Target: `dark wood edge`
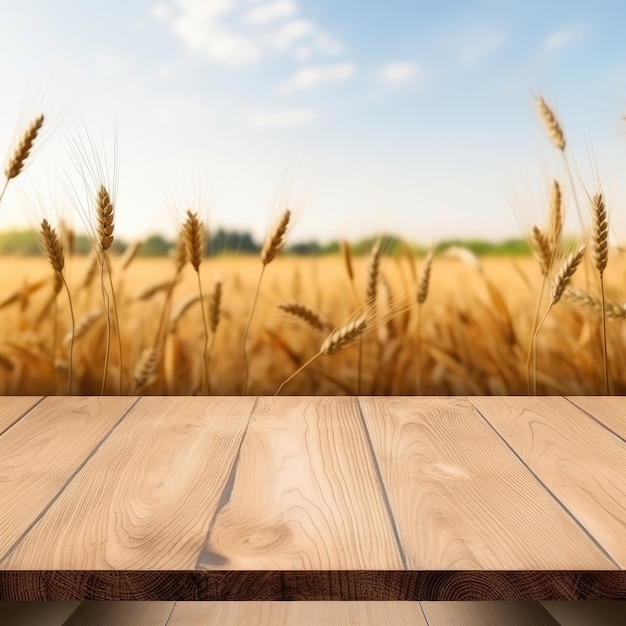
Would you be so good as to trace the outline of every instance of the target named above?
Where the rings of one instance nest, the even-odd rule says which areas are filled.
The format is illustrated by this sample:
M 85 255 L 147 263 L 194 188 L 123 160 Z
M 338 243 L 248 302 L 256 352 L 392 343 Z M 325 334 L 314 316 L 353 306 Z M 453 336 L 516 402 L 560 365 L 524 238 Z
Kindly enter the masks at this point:
M 491 572 L 457 571 L 153 571 L 12 571 L 0 571 L 0 601 L 124 600 L 147 601 L 377 601 L 493 601 L 532 600 L 536 601 L 559 600 L 626 600 L 626 571 L 503 571 Z

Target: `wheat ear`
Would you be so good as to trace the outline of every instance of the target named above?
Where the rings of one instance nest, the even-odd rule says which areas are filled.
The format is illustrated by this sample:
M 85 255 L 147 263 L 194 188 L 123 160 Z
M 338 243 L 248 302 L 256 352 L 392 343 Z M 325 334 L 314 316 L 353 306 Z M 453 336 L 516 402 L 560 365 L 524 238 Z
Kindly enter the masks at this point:
M 536 371 L 536 343 L 538 335 L 552 307 L 558 303 L 575 272 L 583 259 L 586 247 L 582 244 L 577 250 L 573 252 L 567 257 L 558 270 L 553 280 L 552 285 L 551 299 L 548 307 L 537 327 L 533 336 L 533 350 L 534 358 L 533 395 L 536 395 L 537 374 Z
M 279 395 L 283 388 L 298 374 L 314 361 L 321 356 L 329 356 L 338 352 L 353 343 L 362 336 L 367 327 L 367 316 L 363 314 L 348 322 L 342 326 L 332 331 L 324 341 L 321 346 L 319 351 L 314 355 L 283 382 L 278 388 L 274 395 Z
M 206 396 L 208 384 L 208 369 L 207 360 L 209 340 L 209 328 L 204 303 L 204 299 L 200 274 L 200 267 L 204 253 L 205 235 L 205 229 L 199 219 L 198 214 L 188 210 L 187 217 L 183 227 L 183 236 L 186 246 L 186 256 L 196 273 L 200 298 L 205 338 L 203 352 L 203 373 L 202 394 Z
M 544 124 L 545 129 L 548 136 L 551 141 L 556 148 L 561 151 L 565 151 L 566 143 L 565 136 L 562 127 L 553 111 L 542 97 L 537 97 L 535 102 L 539 115 Z
M 154 381 L 159 360 L 158 352 L 152 347 L 146 347 L 143 351 L 136 365 L 133 375 L 133 387 L 131 391 L 131 395 L 137 392 Z
M 247 355 L 247 341 L 254 312 L 258 299 L 260 288 L 266 267 L 275 257 L 279 250 L 283 247 L 291 216 L 290 210 L 286 209 L 281 216 L 267 238 L 261 250 L 261 257 L 262 265 L 253 300 L 244 331 L 242 344 L 243 362 L 244 366 L 243 395 L 247 394 L 249 375 L 249 367 Z
M 96 197 L 96 215 L 97 225 L 96 230 L 98 237 L 98 254 L 100 265 L 100 276 L 107 328 L 106 335 L 105 360 L 101 392 L 103 396 L 106 390 L 110 353 L 111 331 L 110 303 L 112 300 L 117 339 L 119 362 L 118 387 L 118 394 L 121 395 L 122 391 L 123 361 L 122 343 L 116 297 L 112 276 L 112 269 L 107 253 L 114 241 L 114 217 L 115 209 L 110 195 L 105 186 L 101 184 L 98 189 Z M 110 289 L 110 298 L 105 286 L 104 270 L 106 266 Z
M 71 294 L 63 271 L 65 264 L 64 254 L 62 242 L 55 229 L 44 218 L 41 225 L 40 242 L 42 248 L 51 266 L 55 273 L 55 307 L 56 305 L 56 296 L 64 285 L 67 295 L 71 318 L 72 331 L 72 336 L 69 349 L 70 353 L 69 357 L 68 378 L 68 395 L 72 394 L 73 368 L 73 352 L 75 325 L 75 320 Z M 56 347 L 56 329 L 54 333 Z
M 304 305 L 297 303 L 282 303 L 278 305 L 278 307 L 289 314 L 302 320 L 312 328 L 318 330 L 322 330 L 325 328 L 325 324 L 319 315 Z
M 417 314 L 417 327 L 416 350 L 418 362 L 417 367 L 417 387 L 418 393 L 422 393 L 422 369 L 421 346 L 421 326 L 422 308 L 427 298 L 430 281 L 432 263 L 434 256 L 434 251 L 432 250 L 427 254 L 419 284 L 417 294 L 417 301 L 418 305 Z
M 211 338 L 208 353 L 208 361 L 210 366 L 211 356 L 215 340 L 216 332 L 220 322 L 221 314 L 222 288 L 222 283 L 218 280 L 215 285 L 212 293 L 209 299 L 209 324 L 211 331 Z M 206 385 L 210 391 L 210 382 Z
M 372 309 L 376 306 L 378 283 L 380 270 L 381 252 L 381 245 L 380 240 L 377 240 L 372 247 L 368 261 L 367 272 L 366 299 L 366 305 Z M 358 395 L 362 395 L 362 370 L 363 348 L 363 338 L 360 336 L 359 343 L 357 373 L 357 391 Z
M 6 181 L 0 193 L 0 201 L 1 201 L 7 188 L 9 181 L 17 177 L 23 169 L 26 161 L 29 156 L 33 146 L 34 142 L 40 131 L 44 121 L 44 116 L 40 115 L 32 121 L 23 134 L 14 149 L 7 163 L 5 170 Z
M 606 315 L 604 273 L 607 266 L 608 260 L 608 218 L 603 195 L 600 193 L 594 195 L 592 200 L 593 218 L 593 230 L 592 257 L 597 271 L 599 275 L 601 296 L 603 366 L 604 370 L 605 390 L 606 395 L 610 394 L 609 383 L 608 360 L 606 325 Z

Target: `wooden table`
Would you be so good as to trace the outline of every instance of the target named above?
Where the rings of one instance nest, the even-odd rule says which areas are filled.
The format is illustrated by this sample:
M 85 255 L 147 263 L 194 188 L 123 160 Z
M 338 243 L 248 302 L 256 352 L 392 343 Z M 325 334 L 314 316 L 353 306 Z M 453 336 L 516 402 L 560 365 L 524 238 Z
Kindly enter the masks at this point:
M 509 397 L 390 398 L 224 397 L 214 398 L 0 397 L 0 600 L 445 600 L 505 600 L 626 599 L 626 401 L 619 398 Z

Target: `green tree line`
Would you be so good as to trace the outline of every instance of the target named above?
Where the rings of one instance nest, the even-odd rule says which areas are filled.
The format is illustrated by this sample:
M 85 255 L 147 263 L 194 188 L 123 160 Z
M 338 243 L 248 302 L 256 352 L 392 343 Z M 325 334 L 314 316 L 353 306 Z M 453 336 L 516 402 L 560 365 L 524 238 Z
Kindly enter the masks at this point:
M 441 252 L 452 246 L 464 246 L 478 256 L 524 256 L 530 254 L 529 243 L 523 239 L 509 239 L 499 242 L 476 239 L 451 239 L 439 242 L 436 246 L 436 251 Z M 259 254 L 262 246 L 249 233 L 219 229 L 213 233 L 207 241 L 205 253 L 209 256 L 228 254 Z M 0 255 L 32 256 L 41 254 L 37 234 L 30 230 L 0 232 Z M 340 249 L 340 241 L 321 243 L 315 240 L 310 240 L 289 245 L 284 249 L 284 254 L 307 256 L 318 256 L 338 253 Z M 143 241 L 138 256 L 149 257 L 163 257 L 170 254 L 176 242 L 159 234 L 153 234 Z M 382 236 L 384 251 L 391 255 L 402 253 L 408 246 L 414 253 L 421 254 L 426 251 L 426 247 L 404 241 L 393 235 Z M 84 235 L 77 235 L 73 242 L 73 253 L 79 255 L 88 254 L 92 248 L 89 238 Z M 369 237 L 350 243 L 353 254 L 358 255 L 366 254 L 372 246 L 376 237 Z M 121 254 L 131 243 L 118 238 L 114 241 L 113 250 Z

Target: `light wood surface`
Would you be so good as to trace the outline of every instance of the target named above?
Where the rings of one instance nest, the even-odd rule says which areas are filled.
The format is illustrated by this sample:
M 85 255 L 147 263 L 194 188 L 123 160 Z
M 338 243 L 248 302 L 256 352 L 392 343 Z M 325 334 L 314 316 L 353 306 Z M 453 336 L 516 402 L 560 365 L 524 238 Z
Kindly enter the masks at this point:
M 574 407 L 564 398 L 546 398 L 486 397 L 482 398 L 470 398 L 470 402 L 477 407 L 504 440 L 536 475 L 538 480 L 559 500 L 568 511 L 622 568 L 626 568 L 626 459 L 624 443 L 602 425 Z
M 0 433 L 0 600 L 293 600 L 626 600 L 625 538 L 626 498 L 626 441 L 617 434 L 617 403 L 584 399 L 585 408 L 574 406 L 574 398 L 384 398 L 125 397 L 115 398 L 0 398 L 0 416 L 13 411 L 11 426 Z
M 188 569 L 193 567 L 242 440 L 254 402 L 253 398 L 151 398 L 142 398 L 124 421 L 107 439 L 83 470 L 66 488 L 27 535 L 6 558 L 3 567 L 10 569 Z
M 619 436 L 626 442 L 626 404 L 623 397 L 577 397 L 569 397 L 568 401 L 574 405 L 579 407 L 599 421 Z
M 222 568 L 276 570 L 299 569 L 401 569 L 402 565 L 387 511 L 381 494 L 353 398 L 263 398 L 256 406 L 237 465 L 237 477 L 227 504 L 219 511 L 205 554 L 200 556 L 199 567 L 205 559 L 208 565 Z
M 40 517 L 53 504 L 74 476 L 95 452 L 99 444 L 114 428 L 136 401 L 135 399 L 95 398 L 50 398 L 45 399 L 0 437 L 0 553 L 0 567 L 8 568 L 4 560 L 17 541 L 36 524 Z M 47 552 L 47 546 L 43 544 L 39 547 Z
M 1 399 L 0 424 L 0 435 L 9 428 L 26 414 L 33 407 L 42 400 L 42 397 L 15 397 L 4 397 Z
M 416 398 L 360 398 L 365 419 L 406 552 L 409 568 L 444 569 L 613 569 L 615 564 L 559 505 L 476 412 L 466 398 Z

